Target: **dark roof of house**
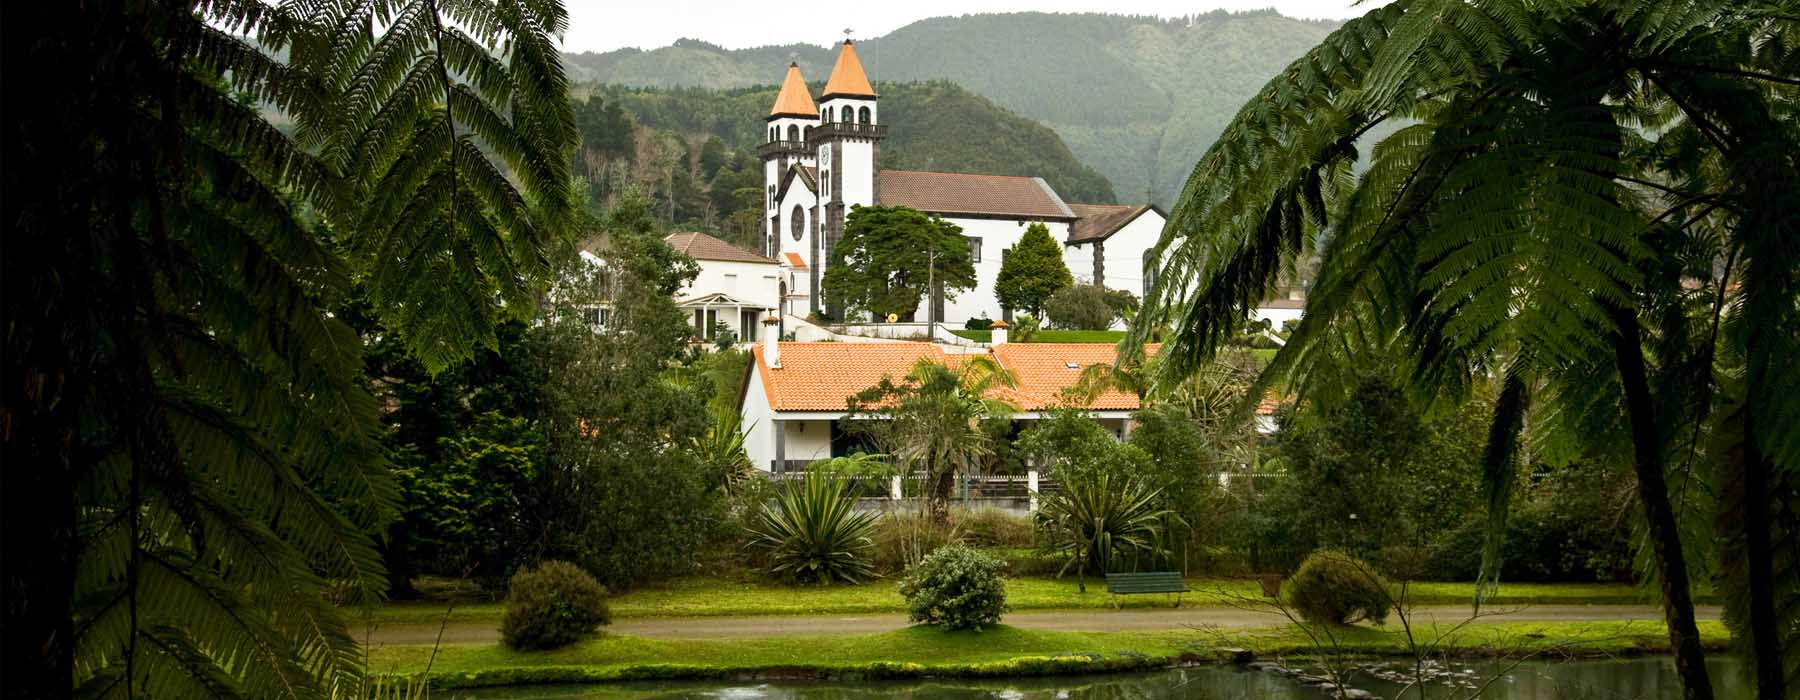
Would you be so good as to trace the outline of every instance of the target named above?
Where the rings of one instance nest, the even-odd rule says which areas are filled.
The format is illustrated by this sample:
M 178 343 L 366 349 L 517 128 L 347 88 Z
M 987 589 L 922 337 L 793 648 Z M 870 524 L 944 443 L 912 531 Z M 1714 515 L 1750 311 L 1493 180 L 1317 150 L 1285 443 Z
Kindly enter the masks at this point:
M 927 212 L 946 215 L 999 216 L 1027 219 L 1070 220 L 1077 216 L 1042 178 L 891 170 L 879 171 L 878 202 L 883 205 L 903 205 Z
M 696 260 L 707 260 L 771 264 L 779 264 L 776 260 L 759 255 L 734 246 L 708 234 L 695 232 L 669 234 L 665 240 L 672 248 Z
M 1082 243 L 1105 239 L 1120 230 L 1146 212 L 1154 209 L 1153 205 L 1118 205 L 1069 203 L 1069 207 L 1079 218 L 1071 227 L 1068 243 Z

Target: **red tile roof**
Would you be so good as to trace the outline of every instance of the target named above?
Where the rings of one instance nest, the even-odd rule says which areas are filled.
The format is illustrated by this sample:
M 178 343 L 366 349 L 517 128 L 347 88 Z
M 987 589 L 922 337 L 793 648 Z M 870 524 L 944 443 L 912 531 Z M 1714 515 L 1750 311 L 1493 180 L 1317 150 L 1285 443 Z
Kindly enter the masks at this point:
M 877 97 L 876 93 L 872 87 L 855 49 L 853 41 L 845 39 L 833 69 L 822 92 L 822 97 L 828 99 L 835 96 L 856 97 Z
M 768 116 L 769 118 L 784 117 L 818 118 L 819 110 L 812 98 L 796 63 L 790 63 L 778 96 Z
M 1079 218 L 1071 227 L 1068 242 L 1075 243 L 1103 240 L 1135 220 L 1144 213 L 1153 209 L 1152 205 L 1113 205 L 1069 203 L 1069 207 Z
M 784 253 L 785 259 L 787 263 L 790 267 L 798 268 L 802 269 L 807 267 L 803 258 L 796 252 L 789 251 Z
M 779 342 L 781 368 L 768 367 L 761 344 L 753 349 L 754 364 L 772 409 L 778 411 L 844 411 L 851 397 L 878 384 L 884 375 L 901 380 L 921 358 L 949 364 L 948 355 L 934 344 L 918 343 Z
M 1109 343 L 1004 343 L 993 348 L 992 353 L 1001 365 L 1014 372 L 1017 378 L 1017 388 L 1008 390 L 1014 404 L 1025 410 L 1040 410 L 1064 405 L 1063 392 L 1076 386 L 1085 367 L 1098 364 L 1111 364 L 1116 361 L 1116 346 Z M 1087 406 L 1094 410 L 1135 410 L 1140 407 L 1137 395 L 1117 390 L 1108 390 Z
M 780 342 L 781 369 L 767 367 L 762 346 L 754 348 L 754 363 L 773 411 L 844 411 L 849 398 L 879 383 L 883 375 L 901 380 L 921 358 L 958 368 L 972 356 L 945 352 L 935 344 L 914 342 L 893 343 Z M 1008 401 L 1023 411 L 1038 411 L 1063 405 L 1062 392 L 1076 385 L 1085 366 L 1114 362 L 1115 345 L 1104 343 L 1007 343 L 992 349 L 992 356 L 1017 376 L 1017 387 L 995 389 L 992 396 Z M 1115 390 L 1104 393 L 1088 407 L 1095 410 L 1135 410 L 1140 406 L 1136 395 Z
M 881 205 L 903 205 L 926 212 L 947 215 L 960 214 L 1015 217 L 1024 219 L 1071 220 L 1077 216 L 1042 178 L 913 171 L 883 170 L 878 173 L 878 194 Z
M 776 260 L 762 256 L 734 246 L 708 234 L 695 232 L 669 234 L 665 240 L 672 248 L 696 260 L 707 260 L 773 264 L 779 264 Z

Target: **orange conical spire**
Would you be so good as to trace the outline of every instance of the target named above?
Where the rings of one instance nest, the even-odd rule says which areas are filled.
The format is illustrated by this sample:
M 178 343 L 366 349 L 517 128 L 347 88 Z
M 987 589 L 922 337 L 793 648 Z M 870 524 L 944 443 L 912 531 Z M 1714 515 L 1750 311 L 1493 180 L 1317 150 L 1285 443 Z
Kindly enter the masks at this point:
M 872 88 L 851 40 L 845 39 L 835 65 L 824 89 L 823 97 L 828 98 L 836 96 L 877 98 L 877 94 Z
M 816 118 L 819 114 L 819 110 L 810 94 L 796 63 L 791 63 L 769 117 L 789 116 L 807 118 Z

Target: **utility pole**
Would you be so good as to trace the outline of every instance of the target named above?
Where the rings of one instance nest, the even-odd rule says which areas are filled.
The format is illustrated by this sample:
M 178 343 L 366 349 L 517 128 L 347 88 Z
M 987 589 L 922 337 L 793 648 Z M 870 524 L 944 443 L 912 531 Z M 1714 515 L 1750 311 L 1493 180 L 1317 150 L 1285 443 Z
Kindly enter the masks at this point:
M 931 240 L 928 250 L 928 274 L 927 307 L 928 331 L 934 332 L 936 320 L 935 259 L 935 240 Z

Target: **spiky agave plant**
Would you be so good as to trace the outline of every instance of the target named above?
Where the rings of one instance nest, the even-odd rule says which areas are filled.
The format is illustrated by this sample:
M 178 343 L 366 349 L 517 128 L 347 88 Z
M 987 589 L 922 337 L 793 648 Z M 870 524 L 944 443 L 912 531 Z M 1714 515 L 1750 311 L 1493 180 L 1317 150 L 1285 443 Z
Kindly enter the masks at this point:
M 848 493 L 844 481 L 822 473 L 808 472 L 803 479 L 780 490 L 772 504 L 765 504 L 752 524 L 752 545 L 766 551 L 771 563 L 771 571 L 779 576 L 807 583 L 862 582 L 874 576 L 874 542 L 875 514 L 855 512 L 856 499 Z
M 1124 557 L 1156 553 L 1167 511 L 1159 505 L 1161 492 L 1138 478 L 1102 471 L 1069 476 L 1063 481 L 1061 492 L 1045 496 L 1038 517 L 1049 534 L 1053 549 L 1068 557 L 1058 576 L 1075 568 L 1079 590 L 1085 593 L 1085 575 L 1091 566 L 1104 571 Z
M 21 696 L 162 697 L 312 698 L 360 685 L 362 657 L 324 589 L 378 595 L 386 587 L 376 541 L 394 514 L 395 491 L 379 441 L 378 407 L 362 378 L 361 340 L 341 318 L 359 293 L 433 370 L 471 354 L 503 319 L 529 316 L 553 251 L 570 239 L 574 209 L 566 172 L 575 134 L 554 39 L 567 21 L 559 2 L 539 0 L 330 0 L 311 2 L 121 0 L 91 3 L 33 3 L 9 14 L 6 61 L 36 67 L 13 85 L 34 96 L 8 112 L 4 270 L 4 477 L 7 695 Z

